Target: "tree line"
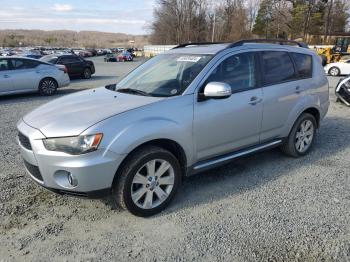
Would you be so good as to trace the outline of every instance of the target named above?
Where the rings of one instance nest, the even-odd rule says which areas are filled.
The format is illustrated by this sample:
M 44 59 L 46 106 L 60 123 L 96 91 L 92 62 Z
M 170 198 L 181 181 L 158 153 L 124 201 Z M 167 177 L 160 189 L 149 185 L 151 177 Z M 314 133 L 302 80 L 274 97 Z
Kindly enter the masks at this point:
M 81 31 L 79 32 L 67 30 L 56 30 L 52 31 L 34 30 L 0 30 L 0 47 L 36 46 L 71 47 L 101 48 L 122 47 L 132 46 L 139 47 L 143 47 L 144 45 L 149 43 L 148 36 L 140 35 L 131 35 L 119 33 L 111 33 L 92 31 Z M 135 44 L 130 45 L 129 40 L 133 40 Z
M 306 42 L 312 43 L 325 44 L 331 41 L 329 35 L 343 33 L 349 30 L 349 21 L 350 1 L 346 0 L 216 0 L 158 0 L 154 12 L 154 21 L 150 26 L 151 34 L 150 41 L 155 44 L 175 44 L 189 42 L 233 41 L 245 38 L 268 38 L 301 39 Z

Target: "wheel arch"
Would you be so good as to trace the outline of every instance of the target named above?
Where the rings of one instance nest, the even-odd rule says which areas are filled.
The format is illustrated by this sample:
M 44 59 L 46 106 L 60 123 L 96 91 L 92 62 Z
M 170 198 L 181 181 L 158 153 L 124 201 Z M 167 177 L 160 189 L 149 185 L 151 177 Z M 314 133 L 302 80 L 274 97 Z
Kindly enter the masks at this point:
M 177 142 L 173 140 L 164 138 L 159 138 L 161 139 L 154 139 L 143 143 L 137 146 L 133 149 L 126 155 L 117 169 L 116 173 L 115 173 L 112 186 L 117 182 L 118 178 L 118 174 L 128 160 L 129 156 L 130 156 L 135 152 L 146 146 L 150 146 L 150 145 L 159 147 L 169 151 L 170 152 L 176 157 L 180 164 L 182 172 L 182 176 L 186 176 L 185 175 L 187 171 L 187 157 L 185 151 L 181 145 Z
M 57 88 L 59 86 L 58 83 L 58 81 L 52 76 L 45 76 L 41 78 L 38 84 L 38 90 L 40 90 L 40 86 L 43 81 L 47 79 L 49 79 L 53 80 L 56 84 Z
M 313 107 L 310 107 L 308 108 L 301 113 L 298 118 L 304 113 L 308 113 L 314 116 L 315 120 L 316 120 L 317 128 L 320 126 L 320 112 L 317 108 Z

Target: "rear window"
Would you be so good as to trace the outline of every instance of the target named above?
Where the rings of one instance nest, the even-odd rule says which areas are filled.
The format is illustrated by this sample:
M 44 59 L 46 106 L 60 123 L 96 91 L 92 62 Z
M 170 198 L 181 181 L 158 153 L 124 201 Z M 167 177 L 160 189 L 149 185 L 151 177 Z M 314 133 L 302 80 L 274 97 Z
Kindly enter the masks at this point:
M 37 67 L 40 63 L 41 62 L 33 60 L 25 59 L 11 59 L 13 69 L 19 70 L 20 69 L 31 69 Z
M 53 56 L 45 56 L 40 59 L 40 60 L 44 62 L 49 63 L 55 64 L 57 62 L 58 58 L 59 57 Z
M 291 59 L 287 52 L 275 51 L 266 51 L 262 53 L 262 57 L 264 73 L 264 85 L 271 85 L 276 84 L 295 79 L 295 73 L 293 64 Z
M 311 78 L 312 76 L 312 59 L 311 55 L 309 55 L 298 53 L 291 53 L 294 60 L 297 68 L 296 69 L 298 73 L 299 78 Z

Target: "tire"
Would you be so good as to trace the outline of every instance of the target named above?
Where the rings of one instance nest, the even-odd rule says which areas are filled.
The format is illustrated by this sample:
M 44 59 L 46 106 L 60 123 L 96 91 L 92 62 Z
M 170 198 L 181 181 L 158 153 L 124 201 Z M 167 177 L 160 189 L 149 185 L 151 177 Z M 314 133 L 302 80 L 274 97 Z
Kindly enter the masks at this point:
M 40 81 L 38 89 L 40 94 L 44 96 L 49 96 L 54 95 L 57 91 L 58 85 L 56 81 L 52 78 L 45 78 Z
M 85 79 L 90 79 L 91 77 L 91 70 L 89 68 L 85 68 L 83 72 L 82 78 L 83 77 Z
M 298 157 L 306 155 L 312 147 L 315 138 L 317 125 L 314 116 L 308 113 L 303 113 L 297 120 L 294 124 L 292 129 L 285 143 L 281 146 L 281 150 L 286 154 L 293 157 Z M 307 127 L 310 125 L 309 129 Z
M 328 75 L 335 76 L 339 76 L 340 74 L 340 69 L 337 67 L 331 67 L 328 72 L 330 74 Z
M 136 151 L 128 156 L 121 168 L 117 173 L 117 179 L 113 187 L 113 197 L 116 204 L 120 207 L 127 210 L 136 216 L 145 217 L 151 216 L 160 212 L 167 207 L 173 198 L 181 182 L 182 174 L 179 162 L 173 154 L 166 150 L 155 146 L 146 146 Z M 161 172 L 160 167 L 163 167 L 165 171 Z M 154 170 L 153 176 L 149 170 Z M 160 172 L 157 177 L 157 172 Z

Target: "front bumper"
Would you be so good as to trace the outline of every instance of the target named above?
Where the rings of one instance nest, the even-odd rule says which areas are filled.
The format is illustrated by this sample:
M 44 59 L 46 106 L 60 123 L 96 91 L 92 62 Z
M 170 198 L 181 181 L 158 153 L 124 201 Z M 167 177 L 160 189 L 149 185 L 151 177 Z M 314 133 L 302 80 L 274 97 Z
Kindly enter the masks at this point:
M 90 197 L 96 195 L 101 195 L 101 192 L 109 192 L 112 186 L 113 180 L 117 170 L 124 156 L 107 150 L 102 149 L 86 154 L 74 156 L 59 152 L 55 152 L 46 150 L 43 144 L 42 139 L 46 137 L 37 129 L 31 127 L 22 120 L 16 125 L 20 133 L 29 140 L 30 146 L 23 142 L 23 138 L 18 142 L 27 172 L 34 181 L 46 188 L 57 193 Z

